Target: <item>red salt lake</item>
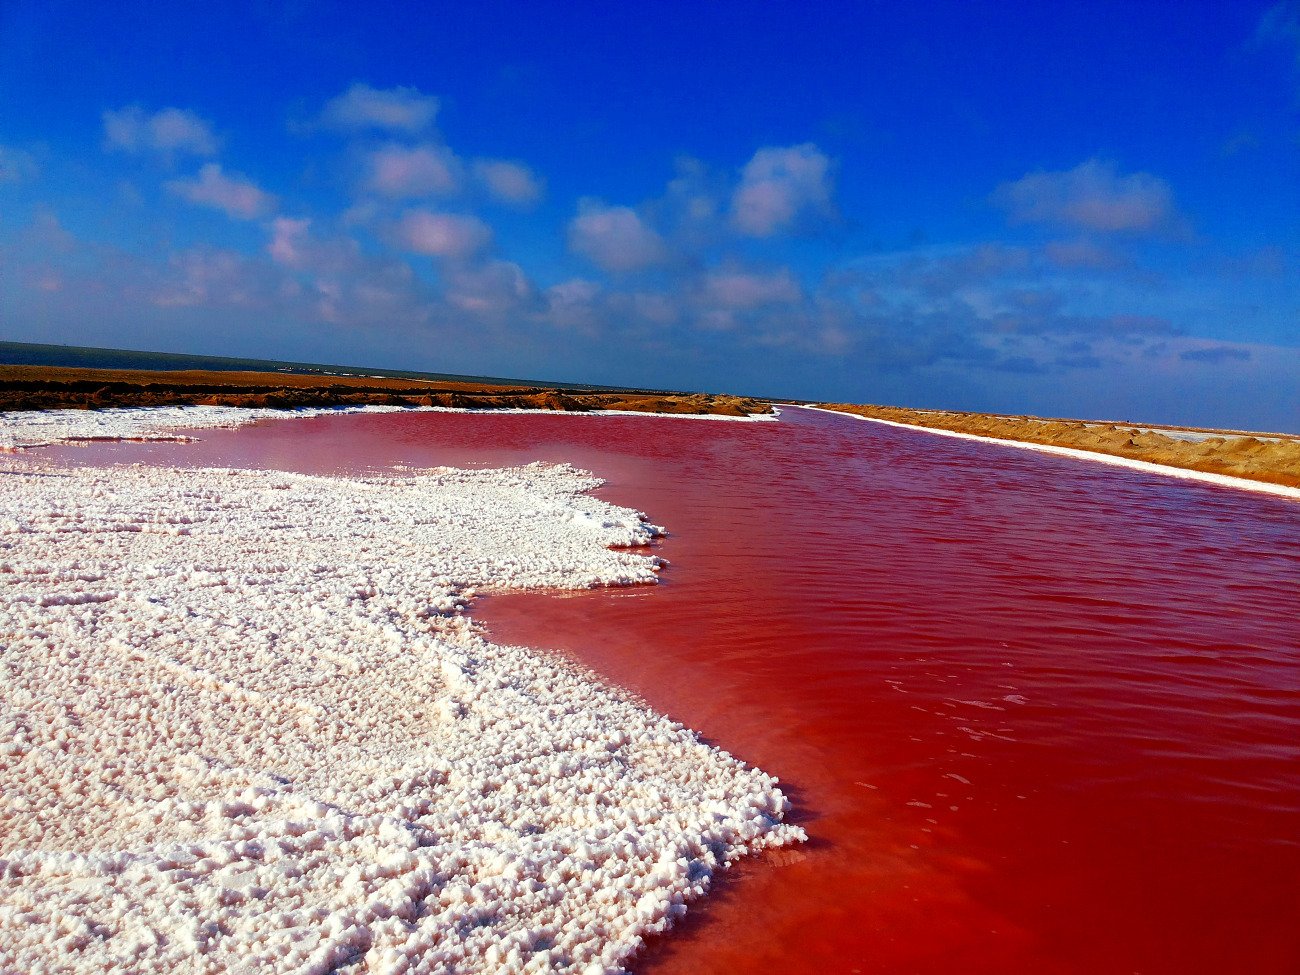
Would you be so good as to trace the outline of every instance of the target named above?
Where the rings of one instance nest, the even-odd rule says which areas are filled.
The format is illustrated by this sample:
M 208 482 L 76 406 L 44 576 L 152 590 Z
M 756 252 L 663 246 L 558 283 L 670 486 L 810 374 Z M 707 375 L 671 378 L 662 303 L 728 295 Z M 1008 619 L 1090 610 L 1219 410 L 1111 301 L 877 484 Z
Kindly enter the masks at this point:
M 112 445 L 42 451 L 71 460 L 257 466 L 318 472 L 369 470 L 393 464 L 493 466 L 539 460 L 568 461 L 608 478 L 602 497 L 642 510 L 673 534 L 656 549 L 669 563 L 657 587 L 568 594 L 489 594 L 471 608 L 496 640 L 561 650 L 742 758 L 780 776 L 813 840 L 805 848 L 757 857 L 728 872 L 674 933 L 650 946 L 633 967 L 639 973 L 1297 973 L 1300 962 L 1300 505 L 1285 500 L 801 410 L 787 410 L 780 423 L 492 414 L 384 414 L 301 419 L 204 434 L 202 444 Z

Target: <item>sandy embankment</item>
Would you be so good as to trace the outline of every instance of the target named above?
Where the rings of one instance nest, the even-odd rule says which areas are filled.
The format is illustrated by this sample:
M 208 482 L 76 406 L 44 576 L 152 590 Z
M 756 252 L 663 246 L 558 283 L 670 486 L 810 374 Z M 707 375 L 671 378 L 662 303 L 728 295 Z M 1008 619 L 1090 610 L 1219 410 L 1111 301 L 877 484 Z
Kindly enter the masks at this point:
M 610 547 L 645 544 L 656 531 L 637 513 L 590 497 L 597 480 L 570 468 L 538 465 L 503 471 L 430 470 L 382 478 L 325 478 L 260 471 L 177 471 L 145 467 L 63 468 L 14 459 L 0 464 L 0 873 L 0 972 L 603 972 L 617 970 L 648 933 L 661 930 L 707 887 L 712 872 L 745 852 L 799 840 L 803 832 L 780 822 L 788 804 L 770 777 L 699 741 L 692 733 L 547 655 L 487 643 L 461 610 L 476 590 L 497 587 L 582 587 L 653 582 L 654 558 Z
M 285 373 L 122 370 L 0 365 L 0 411 L 194 405 L 283 409 L 365 405 L 537 409 L 569 411 L 614 410 L 677 414 L 706 414 L 736 416 L 771 413 L 770 403 L 729 395 L 635 391 L 594 392 L 577 389 L 494 385 L 471 382 L 429 381 L 375 377 L 313 375 Z
M 843 404 L 822 404 L 820 408 L 896 423 L 996 439 L 1090 452 L 1168 467 L 1300 489 L 1300 437 L 1286 434 L 1253 434 L 1242 432 L 1054 419 Z M 1185 439 L 1190 431 L 1205 439 Z

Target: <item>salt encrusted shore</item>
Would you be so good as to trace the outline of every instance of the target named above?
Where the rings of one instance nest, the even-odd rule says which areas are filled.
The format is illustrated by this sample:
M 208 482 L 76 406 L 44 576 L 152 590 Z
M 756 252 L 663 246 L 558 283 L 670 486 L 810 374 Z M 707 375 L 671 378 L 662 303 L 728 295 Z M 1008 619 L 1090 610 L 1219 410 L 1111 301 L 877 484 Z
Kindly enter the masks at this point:
M 734 416 L 719 414 L 665 414 L 623 410 L 566 411 L 510 408 L 483 410 L 449 407 L 366 406 L 283 409 L 211 406 L 126 407 L 97 410 L 67 409 L 32 411 L 0 411 L 0 454 L 56 444 L 119 440 L 191 440 L 183 431 L 237 427 L 269 419 L 283 419 L 342 414 L 400 412 L 465 413 L 472 412 L 513 413 L 593 417 L 655 416 L 667 418 L 741 422 L 776 421 L 777 413 Z
M 647 544 L 658 531 L 639 514 L 589 496 L 599 481 L 573 468 L 537 465 L 498 471 L 432 470 L 362 478 L 141 467 L 62 467 L 14 457 L 0 466 L 0 972 L 609 972 L 619 970 L 647 934 L 662 930 L 707 888 L 712 872 L 747 852 L 803 839 L 802 831 L 781 821 L 789 805 L 772 778 L 701 742 L 694 734 L 554 657 L 487 642 L 462 611 L 477 590 L 522 587 L 574 588 L 653 582 L 656 559 L 617 548 Z
M 957 439 L 976 441 L 1131 469 L 1147 473 L 1216 485 L 1222 487 L 1267 494 L 1300 501 L 1300 487 L 1163 464 L 1089 450 L 1039 443 L 1027 440 L 1013 440 L 857 414 L 840 409 L 798 405 L 799 408 L 851 417 L 867 422 Z

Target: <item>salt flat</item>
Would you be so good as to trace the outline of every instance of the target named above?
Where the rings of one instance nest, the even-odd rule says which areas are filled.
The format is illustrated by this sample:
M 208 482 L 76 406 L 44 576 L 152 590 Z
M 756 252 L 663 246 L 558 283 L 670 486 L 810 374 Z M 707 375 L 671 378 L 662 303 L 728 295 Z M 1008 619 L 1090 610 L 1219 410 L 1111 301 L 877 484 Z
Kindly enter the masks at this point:
M 780 821 L 789 805 L 772 778 L 699 741 L 693 733 L 552 656 L 488 643 L 462 609 L 478 590 L 523 587 L 575 588 L 654 582 L 657 560 L 619 547 L 647 544 L 657 532 L 639 513 L 594 499 L 595 478 L 569 467 L 536 465 L 499 471 L 426 470 L 368 478 L 316 477 L 261 471 L 69 468 L 12 458 L 0 470 L 0 970 L 30 972 L 602 972 L 618 970 L 647 934 L 662 929 L 705 889 L 714 870 L 750 850 L 799 841 L 803 831 Z
M 188 431 L 235 427 L 270 419 L 298 418 L 339 413 L 401 411 L 404 407 L 369 405 L 357 407 L 300 408 L 291 411 L 278 409 L 210 406 L 124 407 L 98 410 L 70 409 L 0 411 L 0 452 L 14 452 L 42 446 L 82 441 L 111 440 L 193 440 Z
M 637 416 L 669 416 L 673 418 L 733 422 L 773 422 L 779 417 L 777 412 L 739 416 L 704 413 L 679 413 L 669 414 L 623 410 L 560 411 L 545 409 L 511 408 L 475 409 L 471 408 L 373 405 L 354 406 L 302 407 L 291 409 L 215 406 L 124 407 L 97 410 L 71 409 L 0 411 L 0 453 L 11 453 L 58 444 L 119 440 L 194 440 L 193 432 L 209 429 L 235 428 L 261 421 L 357 413 L 414 412 L 445 413 L 484 412 L 614 418 Z

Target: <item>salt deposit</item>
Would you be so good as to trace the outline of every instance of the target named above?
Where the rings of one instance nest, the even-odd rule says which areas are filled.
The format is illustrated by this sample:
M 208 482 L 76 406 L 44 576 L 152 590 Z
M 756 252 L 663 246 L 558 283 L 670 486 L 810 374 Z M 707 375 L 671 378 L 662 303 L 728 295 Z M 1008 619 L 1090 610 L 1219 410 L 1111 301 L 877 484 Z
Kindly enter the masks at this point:
M 462 611 L 477 591 L 515 587 L 573 588 L 653 582 L 658 561 L 625 547 L 647 544 L 658 531 L 640 515 L 589 496 L 597 480 L 572 468 L 538 465 L 499 471 L 432 470 L 356 479 L 245 471 L 62 467 L 11 460 L 0 465 L 0 972 L 617 972 L 646 935 L 666 928 L 722 867 L 744 853 L 801 840 L 802 831 L 781 821 L 789 805 L 772 779 L 565 663 L 523 648 L 491 645 Z
M 490 411 L 443 407 L 415 407 L 367 405 L 346 407 L 279 409 L 208 406 L 131 407 L 96 410 L 67 409 L 34 411 L 0 411 L 0 452 L 13 452 L 52 444 L 120 440 L 189 440 L 184 431 L 220 428 L 233 428 L 264 420 L 352 413 L 408 411 L 464 413 Z M 618 410 L 565 412 L 540 409 L 504 409 L 489 412 L 522 413 L 595 417 L 646 416 L 670 416 L 662 414 Z M 727 416 L 716 414 L 671 414 L 672 419 L 701 419 L 751 422 L 776 420 L 777 413 L 746 416 Z
M 350 412 L 389 412 L 404 409 L 396 406 L 375 406 L 297 409 L 290 411 L 271 409 L 210 406 L 171 406 L 167 407 L 129 407 L 98 410 L 67 409 L 0 412 L 0 451 L 7 452 L 54 444 L 111 440 L 191 440 L 180 431 L 236 427 L 271 418 L 301 417 Z

